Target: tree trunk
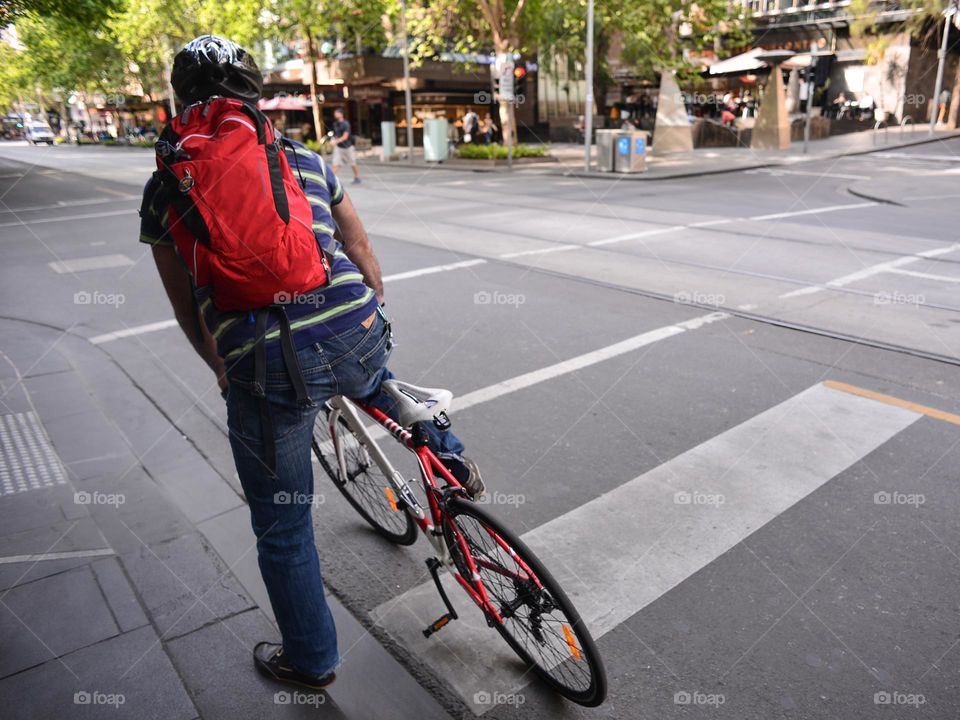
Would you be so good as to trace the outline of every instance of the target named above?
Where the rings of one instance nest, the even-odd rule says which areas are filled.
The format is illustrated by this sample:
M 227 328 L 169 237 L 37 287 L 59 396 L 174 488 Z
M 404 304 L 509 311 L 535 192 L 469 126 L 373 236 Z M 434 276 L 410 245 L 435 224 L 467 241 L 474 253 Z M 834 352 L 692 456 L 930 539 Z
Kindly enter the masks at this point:
M 310 68 L 310 81 L 311 103 L 315 133 L 318 141 L 321 139 L 324 133 L 324 129 L 319 100 L 319 94 L 317 80 L 317 62 L 318 58 L 315 41 L 312 32 L 309 28 L 305 27 L 303 29 L 306 36 L 308 49 L 308 60 Z

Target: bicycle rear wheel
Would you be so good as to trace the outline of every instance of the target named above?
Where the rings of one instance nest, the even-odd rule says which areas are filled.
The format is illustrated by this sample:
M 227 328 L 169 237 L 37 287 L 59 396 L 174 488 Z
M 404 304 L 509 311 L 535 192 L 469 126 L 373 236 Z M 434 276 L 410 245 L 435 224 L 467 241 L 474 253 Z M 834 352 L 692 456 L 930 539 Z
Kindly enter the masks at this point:
M 312 445 L 314 453 L 323 469 L 354 509 L 381 535 L 395 544 L 410 545 L 417 540 L 417 526 L 395 493 L 393 487 L 366 448 L 365 441 L 353 432 L 341 416 L 336 427 L 337 441 L 343 449 L 347 474 L 344 479 L 341 475 L 327 419 L 324 413 L 319 413 L 316 421 Z
M 605 700 L 607 687 L 605 670 L 594 641 L 578 613 L 559 585 L 529 548 L 498 520 L 469 500 L 453 497 L 447 505 L 447 521 L 444 527 L 444 537 L 456 565 L 464 579 L 473 576 L 465 560 L 465 552 L 469 552 L 477 568 L 482 585 L 503 619 L 493 624 L 517 655 L 557 692 L 574 702 L 589 707 L 599 706 Z

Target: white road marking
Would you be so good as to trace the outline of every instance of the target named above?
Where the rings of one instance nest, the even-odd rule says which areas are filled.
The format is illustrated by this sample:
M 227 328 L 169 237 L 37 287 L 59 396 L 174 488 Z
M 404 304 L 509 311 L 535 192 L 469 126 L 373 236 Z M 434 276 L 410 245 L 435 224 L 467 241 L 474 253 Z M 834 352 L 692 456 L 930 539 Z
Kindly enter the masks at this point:
M 457 269 L 470 267 L 486 263 L 486 259 L 478 258 L 460 262 L 442 265 L 426 267 L 414 270 L 386 276 L 382 278 L 382 282 L 388 282 L 413 278 Z
M 960 277 L 954 277 L 908 270 L 898 268 L 894 268 L 887 271 L 888 272 L 937 281 L 956 283 L 960 283 Z
M 134 261 L 125 255 L 121 254 L 110 254 L 59 261 L 48 262 L 49 267 L 58 274 L 71 273 L 119 267 L 134 265 Z
M 703 568 L 923 416 L 918 413 L 837 391 L 818 384 L 634 479 L 522 535 L 523 541 L 541 558 L 573 601 L 595 638 L 601 637 Z M 503 641 L 465 597 L 449 572 L 441 580 L 462 617 L 442 630 L 441 640 L 424 638 L 421 631 L 443 611 L 433 582 L 419 585 L 373 609 L 371 619 L 456 690 L 478 716 L 492 706 L 475 702 L 476 693 L 515 693 L 531 680 Z
M 0 223 L 0 228 L 5 227 L 30 226 L 37 224 L 52 223 L 117 216 L 126 215 L 132 218 L 136 217 L 136 211 L 132 209 L 127 209 L 100 213 L 94 213 L 34 219 L 23 221 Z
M 632 233 L 631 233 L 604 239 L 592 241 L 587 243 L 588 246 L 593 247 L 603 246 L 620 242 L 679 231 L 689 227 L 685 225 L 677 225 Z
M 724 312 L 715 312 L 685 321 L 655 329 L 635 336 L 609 346 L 485 387 L 455 398 L 453 404 L 452 411 L 461 411 L 473 406 L 531 386 L 587 367 L 682 333 L 730 317 Z
M 463 395 L 454 397 L 450 412 L 459 412 L 474 406 L 584 368 L 682 333 L 729 317 L 728 313 L 714 312 L 675 324 L 655 329 L 585 354 L 481 388 Z M 368 424 L 368 431 L 374 440 L 389 436 L 388 432 L 379 424 Z
M 773 176 L 790 175 L 824 177 L 840 179 L 861 180 L 871 179 L 869 176 L 862 175 L 835 173 L 822 173 L 810 171 L 788 170 L 775 169 L 765 168 L 765 169 L 746 170 L 746 174 L 756 174 L 765 173 Z
M 123 338 L 157 331 L 178 326 L 176 319 L 171 319 L 129 328 L 92 337 L 88 339 L 92 344 L 97 345 Z
M 831 288 L 838 288 L 902 266 L 916 262 L 922 259 L 939 256 L 960 249 L 960 243 L 956 243 L 949 246 L 923 251 L 910 256 L 906 256 L 867 267 L 858 271 L 829 281 L 821 285 L 812 285 L 780 295 L 779 299 L 784 299 L 813 294 Z
M 803 210 L 761 215 L 749 217 L 748 220 L 758 221 L 778 219 L 846 210 L 877 206 L 880 203 L 872 202 L 859 203 L 830 206 L 818 208 L 810 208 Z
M 176 320 L 171 319 L 128 328 L 92 337 L 88 340 L 93 344 L 98 345 L 124 338 L 163 330 L 177 326 Z M 478 258 L 456 263 L 427 267 L 383 277 L 383 282 L 388 282 L 402 280 L 442 272 L 485 264 L 487 260 Z
M 582 249 L 583 246 L 575 244 L 568 244 L 564 245 L 557 245 L 545 248 L 500 254 L 498 257 L 502 259 L 507 259 L 519 257 L 568 251 Z
M 43 553 L 0 557 L 0 565 L 18 563 L 68 559 L 92 557 L 111 556 L 115 554 L 115 550 L 108 548 L 103 549 L 87 550 Z
M 738 220 L 742 220 L 742 218 L 721 218 L 718 219 L 693 223 L 688 224 L 686 227 L 691 228 L 707 227 L 712 226 L 730 223 Z
M 85 200 L 71 201 L 60 201 L 54 204 L 30 206 L 22 208 L 4 209 L 0 208 L 0 214 L 7 213 L 15 213 L 67 208 L 80 206 L 112 203 L 116 203 L 122 200 L 133 199 L 140 199 L 140 196 L 134 195 L 127 195 L 122 197 L 112 198 L 101 198 Z

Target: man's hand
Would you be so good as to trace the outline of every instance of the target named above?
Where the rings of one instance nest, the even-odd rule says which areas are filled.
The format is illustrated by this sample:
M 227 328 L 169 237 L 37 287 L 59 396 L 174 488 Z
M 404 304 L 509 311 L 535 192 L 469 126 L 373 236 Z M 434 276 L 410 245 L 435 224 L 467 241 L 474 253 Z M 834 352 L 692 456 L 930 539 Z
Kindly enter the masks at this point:
M 362 223 L 357 214 L 348 195 L 344 194 L 343 199 L 332 208 L 332 213 L 337 225 L 335 237 L 342 244 L 347 255 L 363 274 L 365 284 L 375 291 L 379 303 L 383 305 L 385 300 L 380 267 Z

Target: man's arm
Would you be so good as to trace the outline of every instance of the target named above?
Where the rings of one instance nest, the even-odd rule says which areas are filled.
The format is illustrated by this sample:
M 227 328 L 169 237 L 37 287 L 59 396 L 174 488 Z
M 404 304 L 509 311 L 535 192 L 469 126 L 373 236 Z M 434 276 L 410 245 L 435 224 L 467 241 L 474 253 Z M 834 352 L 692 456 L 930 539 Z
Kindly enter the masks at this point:
M 337 225 L 335 237 L 342 245 L 347 255 L 363 274 L 365 283 L 374 290 L 380 304 L 384 304 L 384 294 L 380 267 L 362 223 L 355 210 L 349 197 L 345 193 L 342 200 L 332 207 L 332 213 Z
M 227 386 L 224 363 L 217 353 L 216 341 L 209 332 L 199 310 L 194 304 L 190 278 L 172 245 L 153 245 L 153 256 L 165 290 L 172 306 L 177 322 L 195 350 L 215 373 L 221 390 L 225 390 Z M 197 337 L 197 326 L 201 329 L 202 339 Z

